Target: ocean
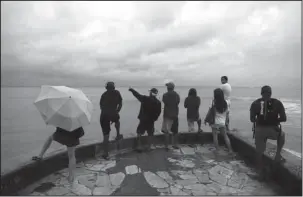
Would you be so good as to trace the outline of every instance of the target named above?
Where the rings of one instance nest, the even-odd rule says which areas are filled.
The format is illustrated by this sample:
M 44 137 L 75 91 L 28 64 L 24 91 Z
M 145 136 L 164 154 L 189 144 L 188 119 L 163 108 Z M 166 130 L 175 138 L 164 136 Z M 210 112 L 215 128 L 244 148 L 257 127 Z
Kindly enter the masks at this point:
M 25 163 L 29 162 L 32 156 L 37 155 L 40 151 L 47 137 L 53 133 L 55 129 L 53 126 L 46 126 L 42 118 L 33 104 L 40 91 L 40 87 L 1 87 L 1 174 L 6 173 Z M 285 149 L 301 158 L 302 141 L 301 132 L 301 89 L 281 89 L 273 88 L 273 97 L 281 100 L 286 108 L 287 118 L 287 122 L 282 124 L 284 130 L 286 134 Z M 233 87 L 231 103 L 231 129 L 236 128 L 238 134 L 245 138 L 252 138 L 251 124 L 249 120 L 249 112 L 250 104 L 256 99 L 260 97 L 260 88 L 255 88 Z M 126 87 L 117 87 L 123 98 L 123 106 L 120 114 L 121 118 L 121 133 L 126 137 L 136 136 L 136 130 L 138 122 L 137 116 L 139 111 L 140 104 L 133 96 Z M 99 101 L 101 94 L 105 91 L 104 87 L 99 88 L 91 87 L 80 88 L 88 97 L 93 102 L 94 108 L 91 124 L 84 127 L 85 131 L 85 136 L 81 138 L 81 144 L 88 144 L 102 141 L 102 134 L 99 119 L 100 114 Z M 203 120 L 208 109 L 213 93 L 214 87 L 196 87 L 198 94 L 201 98 L 200 114 Z M 179 93 L 181 98 L 179 120 L 179 132 L 187 132 L 186 111 L 183 104 L 190 87 L 176 87 L 176 91 Z M 54 141 L 49 150 L 47 151 L 46 156 L 63 150 L 66 148 L 55 142 Z M 148 94 L 148 87 L 134 88 L 142 94 Z M 155 126 L 157 133 L 161 127 L 162 115 L 161 115 Z M 165 91 L 165 87 L 159 87 L 159 100 Z M 113 129 L 111 133 L 111 139 L 115 138 L 115 130 Z M 203 130 L 210 131 L 209 127 L 203 125 Z

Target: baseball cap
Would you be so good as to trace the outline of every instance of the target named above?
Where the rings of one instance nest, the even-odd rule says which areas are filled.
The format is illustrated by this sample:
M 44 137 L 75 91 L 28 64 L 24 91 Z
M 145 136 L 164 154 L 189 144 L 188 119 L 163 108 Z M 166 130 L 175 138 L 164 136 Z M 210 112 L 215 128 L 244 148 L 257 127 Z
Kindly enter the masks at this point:
M 173 82 L 169 82 L 165 84 L 168 88 L 174 88 L 175 86 Z
M 115 87 L 115 86 L 114 82 L 110 81 L 106 83 L 106 87 Z
M 152 91 L 152 93 L 157 95 L 158 94 L 158 90 L 155 88 L 153 88 L 149 90 L 151 93 Z

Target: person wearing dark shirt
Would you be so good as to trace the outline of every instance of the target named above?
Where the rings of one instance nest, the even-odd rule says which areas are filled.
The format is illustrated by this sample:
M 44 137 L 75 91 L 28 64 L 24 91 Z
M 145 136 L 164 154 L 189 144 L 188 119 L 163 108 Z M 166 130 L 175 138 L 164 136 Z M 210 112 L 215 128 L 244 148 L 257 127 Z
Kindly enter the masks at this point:
M 161 113 L 161 103 L 156 97 L 159 91 L 155 88 L 151 88 L 149 96 L 139 94 L 139 93 L 132 88 L 129 88 L 129 90 L 141 103 L 140 111 L 139 112 L 138 119 L 140 120 L 139 124 L 137 128 L 137 136 L 138 134 L 137 140 L 138 138 L 137 149 L 138 151 L 142 151 L 141 136 L 144 135 L 144 134 L 146 130 L 149 137 L 148 138 L 148 150 L 150 150 L 151 146 L 151 138 L 154 134 L 154 124 L 156 120 L 157 120 Z
M 272 90 L 270 86 L 262 86 L 261 92 L 262 98 L 257 99 L 251 104 L 250 111 L 250 120 L 253 124 L 254 122 L 255 141 L 257 153 L 257 162 L 260 178 L 264 178 L 263 169 L 263 165 L 262 156 L 266 148 L 266 143 L 267 139 L 277 140 L 277 151 L 275 157 L 275 162 L 280 162 L 285 160 L 281 155 L 281 151 L 284 145 L 285 141 L 285 133 L 281 129 L 280 122 L 286 122 L 286 116 L 285 109 L 281 101 L 275 98 L 271 98 Z
M 194 122 L 197 122 L 198 124 L 198 132 L 203 132 L 201 128 L 202 121 L 201 120 L 199 113 L 199 109 L 201 101 L 200 97 L 198 95 L 197 97 L 197 92 L 195 88 L 191 88 L 189 91 L 188 96 L 185 100 L 184 102 L 184 106 L 187 110 L 187 119 L 189 132 L 195 131 L 194 130 Z
M 178 149 L 177 143 L 178 125 L 178 120 L 179 108 L 180 98 L 179 94 L 174 91 L 175 86 L 174 83 L 170 82 L 166 84 L 167 88 L 167 91 L 163 96 L 162 100 L 164 104 L 164 111 L 163 116 L 162 131 L 165 135 L 165 145 L 166 149 L 168 149 L 169 137 L 170 133 L 172 133 L 173 134 L 172 139 L 172 147 L 176 149 Z
M 37 161 L 41 161 L 45 153 L 48 149 L 53 141 L 55 141 L 67 147 L 68 158 L 69 162 L 68 168 L 69 172 L 68 180 L 71 185 L 72 183 L 75 179 L 74 171 L 76 167 L 76 163 L 75 152 L 76 146 L 80 144 L 80 140 L 78 139 L 84 136 L 84 132 L 83 127 L 80 127 L 72 131 L 68 131 L 64 129 L 57 127 L 56 126 L 56 131 L 49 137 L 47 139 L 39 155 L 40 156 L 34 156 L 31 160 Z
M 111 123 L 115 123 L 116 133 L 117 133 L 116 140 L 120 140 L 124 137 L 120 134 L 120 118 L 119 113 L 122 107 L 122 99 L 121 95 L 119 91 L 115 89 L 115 85 L 114 82 L 108 82 L 106 85 L 106 90 L 102 95 L 100 101 L 100 106 L 101 112 L 100 119 L 100 123 L 102 130 L 103 134 L 103 138 L 104 152 L 102 156 L 103 158 L 108 159 L 108 150 L 109 138 L 111 127 L 110 128 Z M 98 152 L 97 149 L 96 152 Z

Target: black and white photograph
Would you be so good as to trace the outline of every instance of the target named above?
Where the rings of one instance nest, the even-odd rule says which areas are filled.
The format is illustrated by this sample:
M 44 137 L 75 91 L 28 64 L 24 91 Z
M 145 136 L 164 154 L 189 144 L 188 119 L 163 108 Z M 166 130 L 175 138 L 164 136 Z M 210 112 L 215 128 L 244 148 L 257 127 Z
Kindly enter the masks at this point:
M 302 118 L 301 114 L 302 84 L 302 1 L 1 1 L 1 195 L 42 196 L 203 196 L 231 195 L 244 196 L 302 196 Z

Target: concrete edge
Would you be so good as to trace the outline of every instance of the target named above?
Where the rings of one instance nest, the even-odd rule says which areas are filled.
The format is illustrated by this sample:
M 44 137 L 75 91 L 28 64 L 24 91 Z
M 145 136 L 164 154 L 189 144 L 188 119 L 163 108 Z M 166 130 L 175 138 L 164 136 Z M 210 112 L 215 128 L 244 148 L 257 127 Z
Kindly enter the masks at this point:
M 264 163 L 266 166 L 270 166 L 272 176 L 271 178 L 279 185 L 284 189 L 285 195 L 296 196 L 302 196 L 302 171 L 301 164 L 296 163 L 292 160 L 288 160 L 283 164 L 275 165 L 273 158 L 270 154 L 270 152 L 267 148 L 267 150 L 264 154 Z M 255 158 L 256 152 L 255 145 L 247 140 L 243 139 L 238 136 L 234 134 L 229 134 L 230 140 L 233 148 L 241 157 L 245 161 L 252 165 L 255 165 Z M 283 156 L 289 157 L 289 153 L 283 151 Z
M 61 152 L 55 155 L 51 155 L 40 162 L 33 162 L 19 168 L 6 174 L 1 176 L 1 195 L 14 195 L 31 184 L 55 172 L 68 167 L 68 160 L 66 150 L 65 152 Z M 284 164 L 277 166 L 273 174 L 274 179 L 285 191 L 285 195 L 298 195 L 302 196 L 302 175 L 298 176 L 289 166 Z M 247 162 L 254 165 L 254 156 L 256 152 L 254 145 L 247 141 L 233 134 L 229 134 L 231 143 L 235 151 Z M 179 133 L 179 144 L 197 144 L 212 143 L 212 134 L 207 132 L 202 134 L 192 133 Z M 86 160 L 95 156 L 95 146 L 100 143 L 95 143 L 93 144 L 79 146 L 76 150 L 77 163 Z M 136 142 L 135 137 L 129 138 L 120 141 L 120 150 L 135 148 Z M 156 135 L 152 141 L 155 145 L 164 143 L 164 135 Z M 271 157 L 265 154 L 265 162 L 269 165 L 273 166 L 273 161 Z M 114 152 L 117 148 L 116 142 L 110 142 L 110 150 Z M 223 143 L 223 139 L 219 137 L 220 143 Z M 147 138 L 143 136 L 143 143 Z

